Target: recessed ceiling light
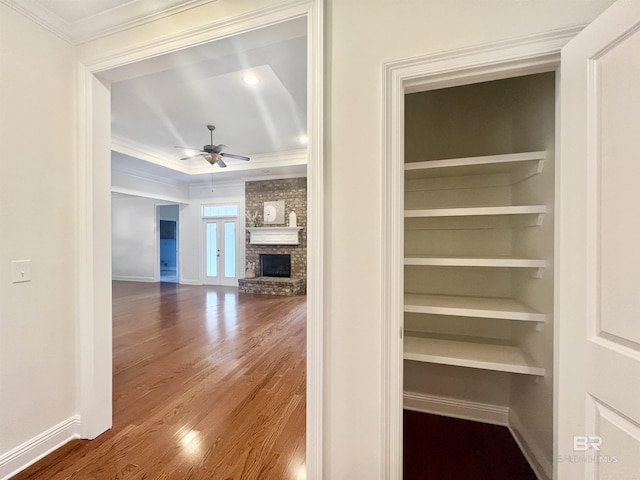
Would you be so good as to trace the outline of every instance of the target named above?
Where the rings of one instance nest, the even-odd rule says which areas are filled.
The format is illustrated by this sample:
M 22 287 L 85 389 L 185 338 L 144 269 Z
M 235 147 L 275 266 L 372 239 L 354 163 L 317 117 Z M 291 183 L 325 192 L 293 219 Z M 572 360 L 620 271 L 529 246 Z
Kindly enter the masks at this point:
M 299 136 L 297 139 L 298 142 L 305 145 L 308 143 L 308 137 L 305 135 L 301 135 L 303 136 Z
M 257 85 L 259 82 L 259 80 L 257 76 L 250 74 L 246 75 L 243 78 L 244 83 L 248 84 L 249 85 Z

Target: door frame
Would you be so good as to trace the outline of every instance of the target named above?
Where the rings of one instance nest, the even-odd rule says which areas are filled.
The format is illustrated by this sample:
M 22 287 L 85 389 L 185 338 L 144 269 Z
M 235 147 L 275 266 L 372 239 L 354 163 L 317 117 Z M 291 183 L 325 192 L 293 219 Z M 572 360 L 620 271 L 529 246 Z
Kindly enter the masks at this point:
M 84 438 L 94 438 L 112 426 L 111 308 L 111 282 L 110 225 L 101 219 L 110 218 L 110 88 L 95 76 L 102 71 L 192 46 L 297 18 L 306 18 L 308 39 L 307 52 L 307 130 L 309 141 L 307 146 L 308 218 L 308 273 L 307 306 L 306 459 L 307 479 L 322 479 L 323 424 L 323 305 L 324 169 L 323 162 L 324 140 L 324 0 L 293 0 L 276 5 L 263 6 L 235 16 L 214 20 L 207 24 L 130 44 L 117 51 L 82 51 L 77 66 L 78 113 L 75 199 L 78 208 L 76 238 L 78 249 L 76 276 L 78 294 L 76 298 L 78 329 L 78 408 L 80 415 L 80 435 Z
M 382 299 L 382 403 L 381 414 L 382 438 L 380 455 L 385 480 L 402 480 L 402 449 L 403 371 L 403 322 L 404 180 L 404 103 L 406 94 L 557 70 L 559 66 L 561 48 L 585 26 L 580 25 L 498 42 L 390 62 L 384 65 L 383 110 L 382 213 L 382 225 L 386 225 L 382 240 L 382 281 L 380 295 Z M 554 439 L 558 431 L 555 410 L 558 380 L 557 365 L 554 365 Z M 554 356 L 557 349 L 557 321 L 554 325 Z M 555 229 L 556 243 L 561 227 L 556 216 Z M 556 271 L 555 288 L 556 310 L 559 284 Z M 560 208 L 556 200 L 556 208 Z
M 161 221 L 176 221 L 176 267 L 177 283 L 180 283 L 181 257 L 181 241 L 180 243 L 181 230 L 180 226 L 181 214 L 180 204 L 176 203 L 157 203 L 155 206 L 156 238 L 156 261 L 154 269 L 154 281 L 157 282 L 161 280 L 161 265 L 160 267 L 161 251 L 160 224 Z M 174 205 L 178 206 L 178 218 L 177 220 L 161 218 L 160 211 L 160 207 L 166 206 L 170 206 Z

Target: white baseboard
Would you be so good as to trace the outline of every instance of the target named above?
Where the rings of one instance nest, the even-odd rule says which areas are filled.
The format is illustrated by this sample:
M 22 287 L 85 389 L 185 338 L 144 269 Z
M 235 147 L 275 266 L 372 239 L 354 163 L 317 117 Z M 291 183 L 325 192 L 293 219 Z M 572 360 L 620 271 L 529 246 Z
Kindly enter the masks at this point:
M 510 410 L 509 415 L 509 422 L 508 427 L 513 437 L 539 480 L 550 480 L 553 476 L 553 469 L 552 460 L 547 457 L 537 443 L 524 427 L 515 411 Z
M 123 276 L 113 275 L 111 280 L 120 281 L 143 282 L 151 283 L 157 281 L 153 278 L 155 277 L 135 276 Z
M 404 392 L 403 399 L 404 409 L 429 413 L 504 426 L 508 426 L 509 409 L 508 407 L 438 396 L 412 392 Z
M 186 279 L 182 278 L 178 280 L 180 284 L 189 285 L 203 285 L 203 283 L 201 280 L 197 279 Z
M 0 457 L 0 480 L 6 480 L 16 474 L 71 440 L 80 438 L 80 417 L 75 415 L 13 449 Z

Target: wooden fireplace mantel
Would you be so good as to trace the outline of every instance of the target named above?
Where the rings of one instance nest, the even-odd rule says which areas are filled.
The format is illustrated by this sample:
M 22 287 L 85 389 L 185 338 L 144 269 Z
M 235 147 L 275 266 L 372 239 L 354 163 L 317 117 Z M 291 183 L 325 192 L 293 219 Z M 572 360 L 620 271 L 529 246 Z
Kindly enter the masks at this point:
M 303 227 L 250 227 L 246 229 L 250 232 L 250 244 L 275 245 L 299 245 L 299 232 Z

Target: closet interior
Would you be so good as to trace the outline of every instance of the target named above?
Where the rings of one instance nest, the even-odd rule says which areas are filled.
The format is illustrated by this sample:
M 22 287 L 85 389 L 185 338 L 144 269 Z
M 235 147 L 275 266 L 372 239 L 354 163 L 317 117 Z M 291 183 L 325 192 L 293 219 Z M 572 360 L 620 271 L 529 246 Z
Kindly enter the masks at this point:
M 404 265 L 404 399 L 412 398 L 411 408 L 509 426 L 521 445 L 540 463 L 551 461 L 553 437 L 554 186 L 556 73 L 548 72 L 409 94 L 405 95 Z

